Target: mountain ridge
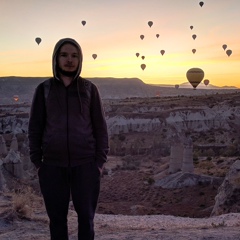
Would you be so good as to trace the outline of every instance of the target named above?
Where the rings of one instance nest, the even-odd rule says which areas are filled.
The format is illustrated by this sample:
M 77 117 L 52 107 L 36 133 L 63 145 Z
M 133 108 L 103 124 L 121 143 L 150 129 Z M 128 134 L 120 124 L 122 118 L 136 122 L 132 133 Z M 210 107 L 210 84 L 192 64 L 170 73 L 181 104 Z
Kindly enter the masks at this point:
M 126 78 L 106 77 L 83 77 L 87 79 L 88 79 L 94 83 L 100 83 L 112 81 L 111 83 L 114 84 L 115 82 L 115 84 L 119 81 L 126 83 L 127 81 L 129 82 L 133 82 L 142 84 L 150 86 L 159 87 L 172 87 L 174 88 L 176 84 L 154 84 L 146 83 L 142 80 L 136 77 L 129 78 L 125 77 Z M 33 79 L 37 80 L 37 82 L 40 81 L 44 81 L 44 79 L 46 79 L 50 78 L 50 76 L 42 77 L 31 77 L 13 76 L 3 76 L 5 77 L 0 77 L 0 82 L 7 80 L 11 80 L 12 81 L 16 79 L 26 80 Z M 235 86 L 226 86 L 228 85 L 222 86 L 218 86 L 210 84 L 209 84 L 206 86 L 202 81 L 198 86 L 197 88 L 219 89 L 240 89 Z M 185 83 L 178 84 L 180 88 L 192 88 L 191 84 L 188 82 L 183 82 Z
M 203 88 L 199 87 L 194 92 L 189 83 L 186 87 L 182 88 L 181 84 L 177 90 L 174 85 L 170 86 L 162 85 L 155 85 L 144 83 L 141 79 L 137 78 L 119 78 L 105 77 L 103 78 L 97 77 L 93 78 L 86 78 L 95 84 L 98 88 L 102 99 L 117 99 L 136 98 L 134 97 L 143 98 L 159 97 L 174 96 L 180 96 L 182 95 L 187 96 L 206 95 L 220 93 L 224 93 L 235 92 L 239 90 L 238 88 L 211 88 L 204 86 Z M 30 103 L 32 99 L 35 89 L 40 83 L 49 78 L 50 77 L 24 77 L 11 76 L 7 77 L 0 77 L 0 104 L 8 104 L 14 102 L 13 97 L 14 95 L 18 95 L 18 102 L 25 102 Z

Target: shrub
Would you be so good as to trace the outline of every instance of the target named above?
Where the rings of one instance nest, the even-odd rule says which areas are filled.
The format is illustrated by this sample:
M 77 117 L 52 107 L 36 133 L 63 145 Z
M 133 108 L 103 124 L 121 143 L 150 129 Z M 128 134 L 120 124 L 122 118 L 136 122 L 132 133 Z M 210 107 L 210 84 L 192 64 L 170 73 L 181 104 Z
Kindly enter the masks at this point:
M 122 134 L 121 133 L 118 137 L 118 138 L 120 141 L 124 141 L 126 138 L 126 136 Z
M 155 180 L 152 178 L 150 176 L 147 180 L 148 184 L 151 185 L 155 183 Z
M 19 191 L 14 193 L 13 196 L 12 201 L 13 199 L 12 208 L 14 214 L 15 212 L 17 216 L 22 219 L 30 219 L 32 212 L 32 207 L 33 197 L 32 192 L 30 188 L 25 189 L 27 190 L 19 190 Z
M 213 158 L 209 156 L 205 159 L 208 161 L 211 161 L 212 159 Z
M 223 156 L 227 157 L 236 156 L 238 154 L 237 147 L 234 145 L 230 145 L 225 149 L 223 151 Z

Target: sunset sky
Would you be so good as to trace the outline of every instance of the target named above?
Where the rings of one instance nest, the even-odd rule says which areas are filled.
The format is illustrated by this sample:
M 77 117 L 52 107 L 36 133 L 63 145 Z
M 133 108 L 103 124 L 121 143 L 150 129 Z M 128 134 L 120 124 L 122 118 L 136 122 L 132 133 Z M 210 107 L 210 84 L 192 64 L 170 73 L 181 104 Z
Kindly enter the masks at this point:
M 14 0 L 0 0 L 0 76 L 52 76 L 51 56 L 55 44 L 60 38 L 69 37 L 76 39 L 83 48 L 83 64 L 82 77 L 108 77 L 127 78 L 138 77 L 146 83 L 163 84 L 179 84 L 187 82 L 186 73 L 189 68 L 200 67 L 205 73 L 204 79 L 209 79 L 210 83 L 217 86 L 233 86 L 240 87 L 240 0 L 205 0 L 202 8 L 197 0 L 123 0 L 119 1 L 109 0 Z M 39 45 L 35 42 L 35 37 L 39 37 L 43 40 Z M 229 56 L 225 53 L 229 48 L 233 53 Z M 145 70 L 140 69 L 141 64 L 146 64 Z M 227 50 L 223 49 L 222 44 L 227 44 Z M 86 26 L 81 25 L 82 20 L 86 21 Z M 148 24 L 149 20 L 153 22 L 152 28 Z M 160 50 L 165 50 L 165 55 L 160 54 Z M 92 54 L 97 54 L 97 59 L 93 59 Z M 193 33 L 197 35 L 196 40 L 192 38 Z M 140 35 L 144 35 L 144 39 L 140 40 Z M 192 49 L 196 49 L 196 53 L 192 54 Z M 138 58 L 135 53 L 141 53 Z M 141 56 L 145 56 L 144 61 Z M 156 34 L 160 35 L 157 39 Z

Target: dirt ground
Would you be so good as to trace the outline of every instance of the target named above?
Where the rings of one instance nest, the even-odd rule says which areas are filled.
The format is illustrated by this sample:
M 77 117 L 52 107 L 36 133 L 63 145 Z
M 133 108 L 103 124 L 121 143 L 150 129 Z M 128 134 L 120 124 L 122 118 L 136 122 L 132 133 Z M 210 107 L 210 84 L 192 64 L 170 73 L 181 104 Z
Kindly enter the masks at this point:
M 177 216 L 188 217 L 209 217 L 211 213 L 214 203 L 214 197 L 216 196 L 218 187 L 213 185 L 188 187 L 180 189 L 164 189 L 160 187 L 155 187 L 147 182 L 149 175 L 145 173 L 125 170 L 114 173 L 114 176 L 104 176 L 102 180 L 102 186 L 99 201 L 98 213 L 107 214 L 141 215 L 149 215 L 160 214 Z
M 163 159 L 158 162 L 146 162 L 140 163 L 137 169 L 129 170 L 128 169 L 119 167 L 125 165 L 119 158 L 113 157 L 106 166 L 109 174 L 103 176 L 98 208 L 97 212 L 103 214 L 145 215 L 149 215 L 160 214 L 187 217 L 198 218 L 209 217 L 215 202 L 215 197 L 217 193 L 219 185 L 217 183 L 210 185 L 201 185 L 176 189 L 162 189 L 164 188 L 154 186 L 154 177 L 160 173 L 167 172 L 168 166 L 168 159 Z M 224 168 L 216 164 L 212 164 L 210 174 L 213 176 L 219 176 L 219 171 Z M 204 167 L 201 167 L 207 165 L 202 163 L 195 167 L 195 173 L 207 174 Z M 224 166 L 225 172 L 227 172 L 227 166 Z M 229 167 L 232 161 L 228 161 Z M 118 170 L 111 171 L 116 168 Z

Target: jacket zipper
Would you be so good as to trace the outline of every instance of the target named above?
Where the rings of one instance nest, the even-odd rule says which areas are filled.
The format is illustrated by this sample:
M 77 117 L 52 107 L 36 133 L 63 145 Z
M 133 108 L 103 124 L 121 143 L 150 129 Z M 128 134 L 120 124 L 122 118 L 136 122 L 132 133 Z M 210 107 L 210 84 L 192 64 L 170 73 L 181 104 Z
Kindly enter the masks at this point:
M 69 103 L 68 98 L 69 100 L 68 94 L 69 96 L 69 89 L 67 86 L 66 91 L 67 91 L 66 94 L 66 98 L 67 114 L 67 127 L 66 125 L 67 129 L 67 144 L 68 160 L 68 167 L 72 166 L 71 165 L 70 155 L 69 148 L 69 112 L 68 112 L 69 110 L 68 101 Z

